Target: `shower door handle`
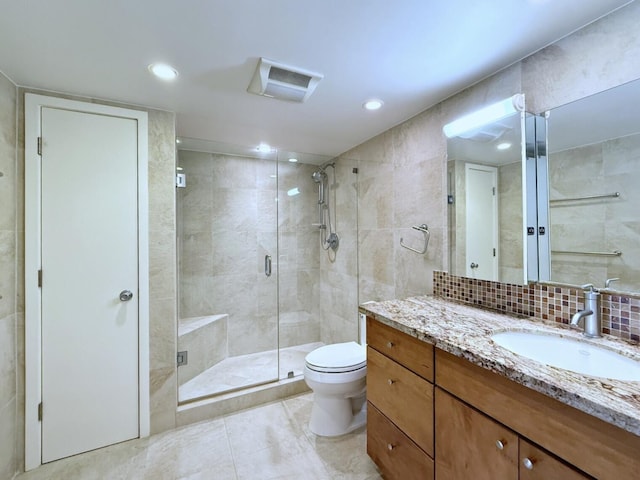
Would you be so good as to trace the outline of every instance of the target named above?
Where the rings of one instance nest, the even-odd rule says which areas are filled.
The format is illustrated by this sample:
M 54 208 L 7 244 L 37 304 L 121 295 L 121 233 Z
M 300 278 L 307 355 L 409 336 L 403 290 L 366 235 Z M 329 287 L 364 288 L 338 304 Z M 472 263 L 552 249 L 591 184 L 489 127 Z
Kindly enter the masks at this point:
M 265 259 L 264 264 L 265 275 L 270 278 L 272 271 L 272 265 L 271 256 L 269 255 L 265 255 Z

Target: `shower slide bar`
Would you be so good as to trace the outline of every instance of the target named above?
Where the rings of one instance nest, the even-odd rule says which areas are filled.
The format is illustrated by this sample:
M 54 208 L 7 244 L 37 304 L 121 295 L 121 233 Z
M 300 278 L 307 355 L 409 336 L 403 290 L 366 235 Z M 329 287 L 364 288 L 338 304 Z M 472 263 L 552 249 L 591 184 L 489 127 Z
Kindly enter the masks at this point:
M 588 196 L 577 197 L 571 198 L 565 198 L 553 199 L 549 200 L 549 203 L 566 202 L 597 199 L 604 198 L 617 198 L 621 196 L 620 192 L 614 192 L 612 193 L 604 194 Z
M 570 254 L 574 255 L 595 256 L 613 256 L 618 257 L 622 255 L 622 251 L 618 250 L 614 250 L 613 252 L 592 252 L 572 251 L 568 251 L 552 250 L 551 253 L 554 254 Z
M 416 253 L 420 254 L 424 254 L 427 250 L 430 237 L 430 233 L 426 224 L 416 225 L 412 226 L 413 229 L 422 232 L 424 236 L 424 246 L 422 250 L 415 249 L 403 243 L 403 238 L 401 237 L 400 241 L 400 245 L 405 248 Z

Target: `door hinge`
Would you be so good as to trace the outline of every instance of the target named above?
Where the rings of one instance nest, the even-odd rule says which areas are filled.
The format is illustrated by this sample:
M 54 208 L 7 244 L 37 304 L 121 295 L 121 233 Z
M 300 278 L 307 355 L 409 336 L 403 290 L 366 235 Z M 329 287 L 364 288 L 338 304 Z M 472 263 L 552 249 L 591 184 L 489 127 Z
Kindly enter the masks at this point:
M 43 138 L 39 137 L 37 139 L 37 154 L 41 156 L 42 154 L 42 139 Z
M 38 417 L 38 421 L 42 421 L 43 413 L 43 406 L 42 402 L 38 404 L 38 411 L 37 413 Z
M 37 277 L 38 287 L 42 287 L 42 270 L 38 270 Z
M 188 364 L 188 352 L 186 351 L 180 351 L 178 352 L 177 353 L 177 366 L 183 366 Z
M 494 197 L 496 194 L 496 187 L 492 187 L 492 192 Z
M 493 248 L 493 257 L 497 256 L 496 255 L 496 250 L 497 249 Z

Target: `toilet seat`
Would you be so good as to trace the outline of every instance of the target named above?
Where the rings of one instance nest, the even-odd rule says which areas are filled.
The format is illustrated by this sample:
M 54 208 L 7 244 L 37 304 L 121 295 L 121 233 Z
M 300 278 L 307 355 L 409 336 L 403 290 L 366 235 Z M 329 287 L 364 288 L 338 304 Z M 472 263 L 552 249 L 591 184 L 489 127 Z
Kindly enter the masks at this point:
M 349 342 L 327 345 L 314 350 L 308 354 L 305 358 L 306 367 L 313 371 L 325 373 L 342 373 L 355 371 L 366 367 L 366 348 L 353 341 Z

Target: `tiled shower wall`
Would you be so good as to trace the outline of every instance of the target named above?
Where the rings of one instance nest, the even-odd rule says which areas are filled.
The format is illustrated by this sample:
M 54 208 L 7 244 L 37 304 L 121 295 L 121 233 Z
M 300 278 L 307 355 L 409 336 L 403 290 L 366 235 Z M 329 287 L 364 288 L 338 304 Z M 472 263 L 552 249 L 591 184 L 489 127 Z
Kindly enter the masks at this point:
M 311 224 L 317 221 L 317 188 L 311 177 L 316 166 L 299 163 L 279 162 L 277 182 L 275 161 L 230 155 L 180 151 L 179 163 L 187 177 L 186 188 L 178 188 L 179 276 L 180 318 L 228 314 L 228 354 L 232 356 L 320 341 L 320 321 L 318 296 L 320 280 L 318 230 Z M 272 255 L 273 269 L 279 273 L 266 279 L 264 271 L 264 256 Z
M 572 287 L 534 284 L 524 285 L 509 284 L 450 275 L 446 272 L 434 271 L 434 295 L 447 299 L 490 309 L 505 313 L 527 316 L 567 324 L 573 314 L 584 308 L 583 291 Z M 640 296 L 623 295 L 609 292 L 601 292 L 603 315 L 602 319 L 604 332 L 626 340 L 636 342 L 640 342 Z

